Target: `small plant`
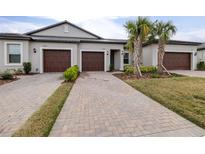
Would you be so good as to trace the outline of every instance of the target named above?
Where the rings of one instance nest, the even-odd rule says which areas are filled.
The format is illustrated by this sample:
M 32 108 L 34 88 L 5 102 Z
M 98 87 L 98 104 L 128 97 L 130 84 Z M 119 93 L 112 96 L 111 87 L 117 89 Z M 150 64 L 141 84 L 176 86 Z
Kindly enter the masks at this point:
M 12 80 L 14 77 L 12 73 L 7 70 L 5 71 L 1 74 L 1 78 L 4 80 Z
M 157 68 L 154 66 L 140 66 L 140 69 L 142 73 L 156 73 L 157 72 Z
M 29 73 L 31 70 L 31 62 L 24 62 L 23 65 L 24 69 L 23 67 L 25 74 L 29 74 Z
M 23 74 L 23 69 L 19 68 L 18 69 L 14 71 L 15 75 L 19 75 Z
M 114 70 L 114 66 L 111 64 L 110 63 L 109 70 L 112 71 Z
M 154 74 L 151 74 L 151 78 L 160 78 L 160 75 L 156 73 L 152 73 Z
M 205 62 L 203 61 L 199 62 L 197 65 L 197 69 L 200 70 L 205 70 Z
M 64 72 L 64 75 L 65 81 L 69 82 L 67 81 L 75 81 L 77 78 L 79 74 L 79 69 L 77 65 L 73 66 L 69 68 Z

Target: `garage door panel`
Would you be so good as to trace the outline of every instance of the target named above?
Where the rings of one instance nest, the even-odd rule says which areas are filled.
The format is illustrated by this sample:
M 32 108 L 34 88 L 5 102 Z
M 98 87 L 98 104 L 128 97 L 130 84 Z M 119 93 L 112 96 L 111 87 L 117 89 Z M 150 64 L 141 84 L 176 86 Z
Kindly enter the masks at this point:
M 190 57 L 191 59 L 190 53 L 182 53 L 170 52 L 166 52 L 164 56 L 164 60 L 163 63 L 165 67 L 169 70 L 178 70 L 176 69 L 181 70 L 179 69 L 184 70 L 190 70 L 191 65 L 191 61 Z
M 85 51 L 87 52 L 82 52 L 82 71 L 104 71 L 104 52 L 89 52 Z
M 62 72 L 66 70 L 67 68 L 71 66 L 71 54 L 69 50 L 52 50 L 48 49 L 50 50 L 44 50 L 44 72 Z

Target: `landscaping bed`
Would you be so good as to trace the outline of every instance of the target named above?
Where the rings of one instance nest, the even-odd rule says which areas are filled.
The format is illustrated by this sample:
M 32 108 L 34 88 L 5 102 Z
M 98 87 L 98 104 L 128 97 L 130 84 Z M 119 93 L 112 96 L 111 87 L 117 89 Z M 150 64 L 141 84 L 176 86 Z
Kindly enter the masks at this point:
M 18 80 L 18 78 L 17 78 L 10 80 L 6 80 L 0 79 L 0 85 L 1 85 L 12 82 Z
M 166 73 L 162 74 L 150 73 L 145 73 L 141 74 L 144 75 L 140 78 L 139 78 L 134 74 L 130 74 L 128 75 L 124 73 L 117 73 L 113 74 L 113 75 L 123 80 L 134 79 L 144 79 L 159 78 L 169 78 L 177 76 L 181 76 L 182 75 L 173 74 L 169 75 Z
M 170 78 L 145 79 L 139 80 L 135 78 L 120 78 L 123 80 L 128 84 L 151 98 L 155 100 L 166 107 L 182 116 L 187 119 L 200 126 L 205 129 L 205 78 L 189 77 L 168 77 Z

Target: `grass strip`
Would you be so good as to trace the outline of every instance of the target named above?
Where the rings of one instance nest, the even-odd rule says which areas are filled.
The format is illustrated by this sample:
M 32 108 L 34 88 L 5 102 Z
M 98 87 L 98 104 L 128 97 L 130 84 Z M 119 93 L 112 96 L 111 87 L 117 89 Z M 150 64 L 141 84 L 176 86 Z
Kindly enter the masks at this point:
M 73 85 L 73 83 L 69 83 L 64 83 L 58 87 L 58 88 L 45 102 L 40 108 L 40 109 L 33 113 L 33 115 L 25 122 L 23 126 L 12 135 L 14 137 L 44 137 L 48 136 L 60 112 L 66 100 Z

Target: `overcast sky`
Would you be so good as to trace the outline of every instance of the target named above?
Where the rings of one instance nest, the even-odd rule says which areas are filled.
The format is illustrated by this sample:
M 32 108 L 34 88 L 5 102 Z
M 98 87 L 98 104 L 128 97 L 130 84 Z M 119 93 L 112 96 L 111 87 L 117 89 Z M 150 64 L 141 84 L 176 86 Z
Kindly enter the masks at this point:
M 126 32 L 123 26 L 126 21 L 135 19 L 137 18 L 133 16 L 125 17 L 121 16 L 113 17 L 86 17 L 88 18 L 82 17 L 38 17 L 18 16 L 0 16 L 0 32 L 25 33 L 26 32 L 43 27 L 60 21 L 67 20 L 91 32 L 101 36 L 105 38 L 112 38 L 121 39 L 127 38 Z M 176 25 L 177 29 L 177 34 L 171 39 L 181 40 L 194 41 L 198 41 L 205 42 L 205 17 L 186 17 L 180 16 L 182 17 L 160 16 L 153 16 L 148 18 L 154 21 L 157 20 L 161 20 L 166 21 L 170 20 Z

